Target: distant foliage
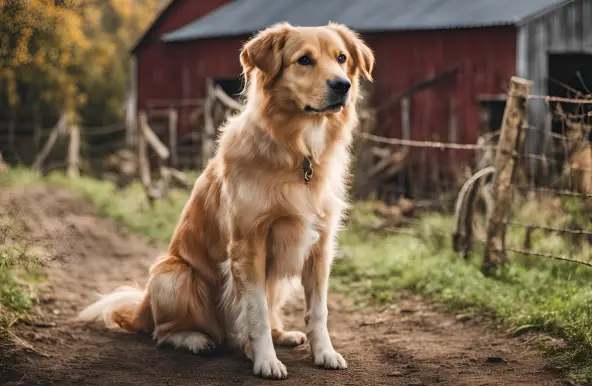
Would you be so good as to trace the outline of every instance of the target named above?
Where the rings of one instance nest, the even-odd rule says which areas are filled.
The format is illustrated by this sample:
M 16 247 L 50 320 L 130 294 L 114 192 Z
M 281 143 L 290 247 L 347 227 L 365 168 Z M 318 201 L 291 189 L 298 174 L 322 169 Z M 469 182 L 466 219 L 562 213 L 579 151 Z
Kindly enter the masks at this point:
M 78 112 L 86 124 L 93 125 L 109 124 L 121 117 L 128 87 L 129 49 L 158 12 L 159 0 L 0 0 L 0 122 L 9 120 L 53 122 L 64 109 Z

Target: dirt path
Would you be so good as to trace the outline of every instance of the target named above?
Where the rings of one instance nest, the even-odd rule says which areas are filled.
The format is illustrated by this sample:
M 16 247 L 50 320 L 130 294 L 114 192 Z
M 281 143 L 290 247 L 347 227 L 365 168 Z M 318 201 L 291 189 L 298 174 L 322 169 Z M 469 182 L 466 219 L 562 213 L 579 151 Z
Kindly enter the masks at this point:
M 99 218 L 91 206 L 77 199 L 68 192 L 46 188 L 36 188 L 25 191 L 12 191 L 0 198 L 0 205 L 17 210 L 37 238 L 46 239 L 58 255 L 66 257 L 48 268 L 49 286 L 43 290 L 35 326 L 19 325 L 16 332 L 48 357 L 23 352 L 0 364 L 0 384 L 29 385 L 249 385 L 269 383 L 253 377 L 250 364 L 240 355 L 230 352 L 217 352 L 202 357 L 169 348 L 156 348 L 150 337 L 104 330 L 101 325 L 81 326 L 71 320 L 81 308 L 93 300 L 96 292 L 109 291 L 124 281 L 136 280 L 142 285 L 149 266 L 161 251 L 140 238 L 125 235 L 115 223 Z M 383 311 L 369 310 L 352 312 L 343 297 L 332 293 L 330 300 L 330 327 L 336 347 L 348 361 L 349 369 L 345 371 L 327 371 L 315 368 L 310 361 L 307 347 L 292 349 L 278 349 L 278 357 L 288 366 L 289 376 L 283 385 L 431 385 L 512 385 L 523 384 L 540 385 L 561 384 L 558 377 L 545 371 L 540 352 L 517 339 L 504 336 L 474 322 L 459 322 L 454 316 L 437 310 L 412 297 L 400 302 L 399 311 Z M 301 298 L 287 309 L 288 326 L 303 329 Z M 488 357 L 502 357 L 506 363 L 488 363 Z

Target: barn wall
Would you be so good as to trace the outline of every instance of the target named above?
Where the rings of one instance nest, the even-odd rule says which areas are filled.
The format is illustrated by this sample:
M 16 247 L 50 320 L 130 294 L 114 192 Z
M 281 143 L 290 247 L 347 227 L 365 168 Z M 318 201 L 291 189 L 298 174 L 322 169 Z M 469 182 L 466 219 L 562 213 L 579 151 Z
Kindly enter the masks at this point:
M 548 53 L 574 53 L 579 52 L 592 53 L 592 0 L 576 0 L 563 6 L 527 22 L 520 28 L 518 36 L 518 48 L 517 67 L 522 70 L 517 73 L 521 76 L 533 81 L 532 93 L 544 95 L 548 93 L 547 87 L 548 73 Z M 547 109 L 544 101 L 530 100 L 529 105 L 529 124 L 542 129 L 549 126 L 545 124 L 545 116 Z M 528 150 L 532 152 L 543 152 L 544 136 L 531 132 L 527 139 Z
M 182 90 L 179 86 L 183 78 L 183 74 L 179 70 L 179 64 L 183 58 L 183 54 L 175 45 L 165 44 L 160 40 L 162 35 L 177 29 L 227 3 L 230 0 L 177 0 L 152 29 L 137 48 L 135 54 L 137 61 L 138 110 L 145 108 L 147 100 L 157 99 L 180 99 Z
M 403 92 L 415 84 L 460 65 L 462 70 L 456 75 L 414 95 L 411 101 L 411 139 L 420 140 L 454 141 L 464 143 L 475 143 L 479 135 L 479 104 L 476 97 L 480 94 L 496 94 L 505 92 L 510 78 L 516 70 L 516 30 L 512 27 L 442 30 L 434 31 L 401 32 L 367 35 L 366 40 L 375 52 L 376 60 L 374 91 L 374 104 L 380 106 L 393 97 Z M 419 162 L 418 174 L 423 180 L 420 185 L 429 184 L 430 174 L 434 172 L 432 165 L 454 168 L 455 162 L 473 156 L 473 152 L 431 151 L 412 149 L 410 154 Z M 379 116 L 378 134 L 399 138 L 403 137 L 399 102 L 387 105 Z M 458 132 L 455 139 L 449 131 L 450 112 L 455 108 L 458 125 Z
M 217 77 L 241 77 L 241 69 L 239 58 L 240 49 L 247 38 L 221 39 L 206 40 L 184 43 L 178 43 L 170 45 L 177 55 L 175 61 L 177 75 L 172 86 L 176 91 L 175 97 L 183 99 L 196 99 L 205 97 L 207 79 Z M 196 108 L 183 106 L 180 110 L 179 123 L 180 127 L 179 132 L 181 136 L 196 128 L 191 117 Z

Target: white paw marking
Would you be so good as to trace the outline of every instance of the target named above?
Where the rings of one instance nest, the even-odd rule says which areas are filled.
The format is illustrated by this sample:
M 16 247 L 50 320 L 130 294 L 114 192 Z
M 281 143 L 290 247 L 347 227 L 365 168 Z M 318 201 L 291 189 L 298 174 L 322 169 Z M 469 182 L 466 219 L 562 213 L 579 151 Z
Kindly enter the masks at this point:
M 317 354 L 314 354 L 314 361 L 315 365 L 324 367 L 326 369 L 332 369 L 336 370 L 341 369 L 347 369 L 347 364 L 342 355 L 334 350 L 329 351 L 323 351 Z
M 210 338 L 203 334 L 198 332 L 178 332 L 170 334 L 160 341 L 159 344 L 168 343 L 178 349 L 183 348 L 187 349 L 195 354 L 198 354 L 215 348 L 215 343 Z
M 254 366 L 253 370 L 254 374 L 263 378 L 272 379 L 286 379 L 288 374 L 286 367 L 281 361 L 274 357 L 269 357 L 254 361 Z

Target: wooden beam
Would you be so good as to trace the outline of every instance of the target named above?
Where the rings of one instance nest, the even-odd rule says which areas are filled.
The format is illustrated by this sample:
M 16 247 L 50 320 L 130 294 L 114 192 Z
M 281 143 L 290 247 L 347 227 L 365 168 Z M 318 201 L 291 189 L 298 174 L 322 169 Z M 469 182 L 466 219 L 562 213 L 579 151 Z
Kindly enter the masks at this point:
M 70 138 L 68 152 L 68 166 L 67 173 L 70 178 L 74 178 L 79 177 L 80 173 L 79 171 L 80 159 L 81 138 L 80 133 L 80 128 L 76 123 L 70 126 L 69 132 Z
M 148 147 L 146 139 L 144 135 L 144 131 L 140 129 L 138 139 L 138 162 L 139 168 L 140 180 L 146 192 L 151 186 L 151 173 L 149 161 L 148 156 Z M 145 117 L 145 113 L 140 113 L 139 122 Z
M 216 86 L 214 90 L 214 92 L 217 98 L 227 107 L 234 110 L 240 111 L 245 106 L 225 93 L 221 87 L 220 86 Z
M 61 133 L 66 125 L 67 121 L 67 114 L 63 113 L 60 118 L 56 125 L 52 130 L 50 135 L 48 139 L 44 145 L 41 151 L 37 156 L 33 164 L 33 169 L 40 170 L 45 160 L 51 151 Z
M 140 127 L 142 134 L 147 142 L 148 142 L 158 155 L 162 159 L 169 159 L 170 153 L 166 146 L 162 143 L 158 137 L 150 127 L 148 123 L 147 116 L 145 112 L 141 112 L 139 117 L 140 123 Z
M 176 109 L 172 108 L 169 111 L 169 146 L 171 154 L 171 167 L 177 167 L 178 161 L 177 137 L 178 129 L 178 113 Z
M 377 111 L 380 111 L 390 107 L 394 103 L 405 97 L 410 97 L 416 93 L 432 86 L 450 77 L 454 76 L 462 69 L 462 65 L 459 64 L 454 67 L 450 69 L 434 75 L 434 76 L 429 77 L 424 80 L 413 85 L 399 94 L 393 96 L 379 106 L 377 107 Z
M 216 97 L 212 81 L 209 78 L 206 85 L 206 97 L 204 105 L 204 131 L 202 139 L 202 168 L 206 167 L 214 152 L 216 131 L 213 119 L 213 112 L 214 102 Z

